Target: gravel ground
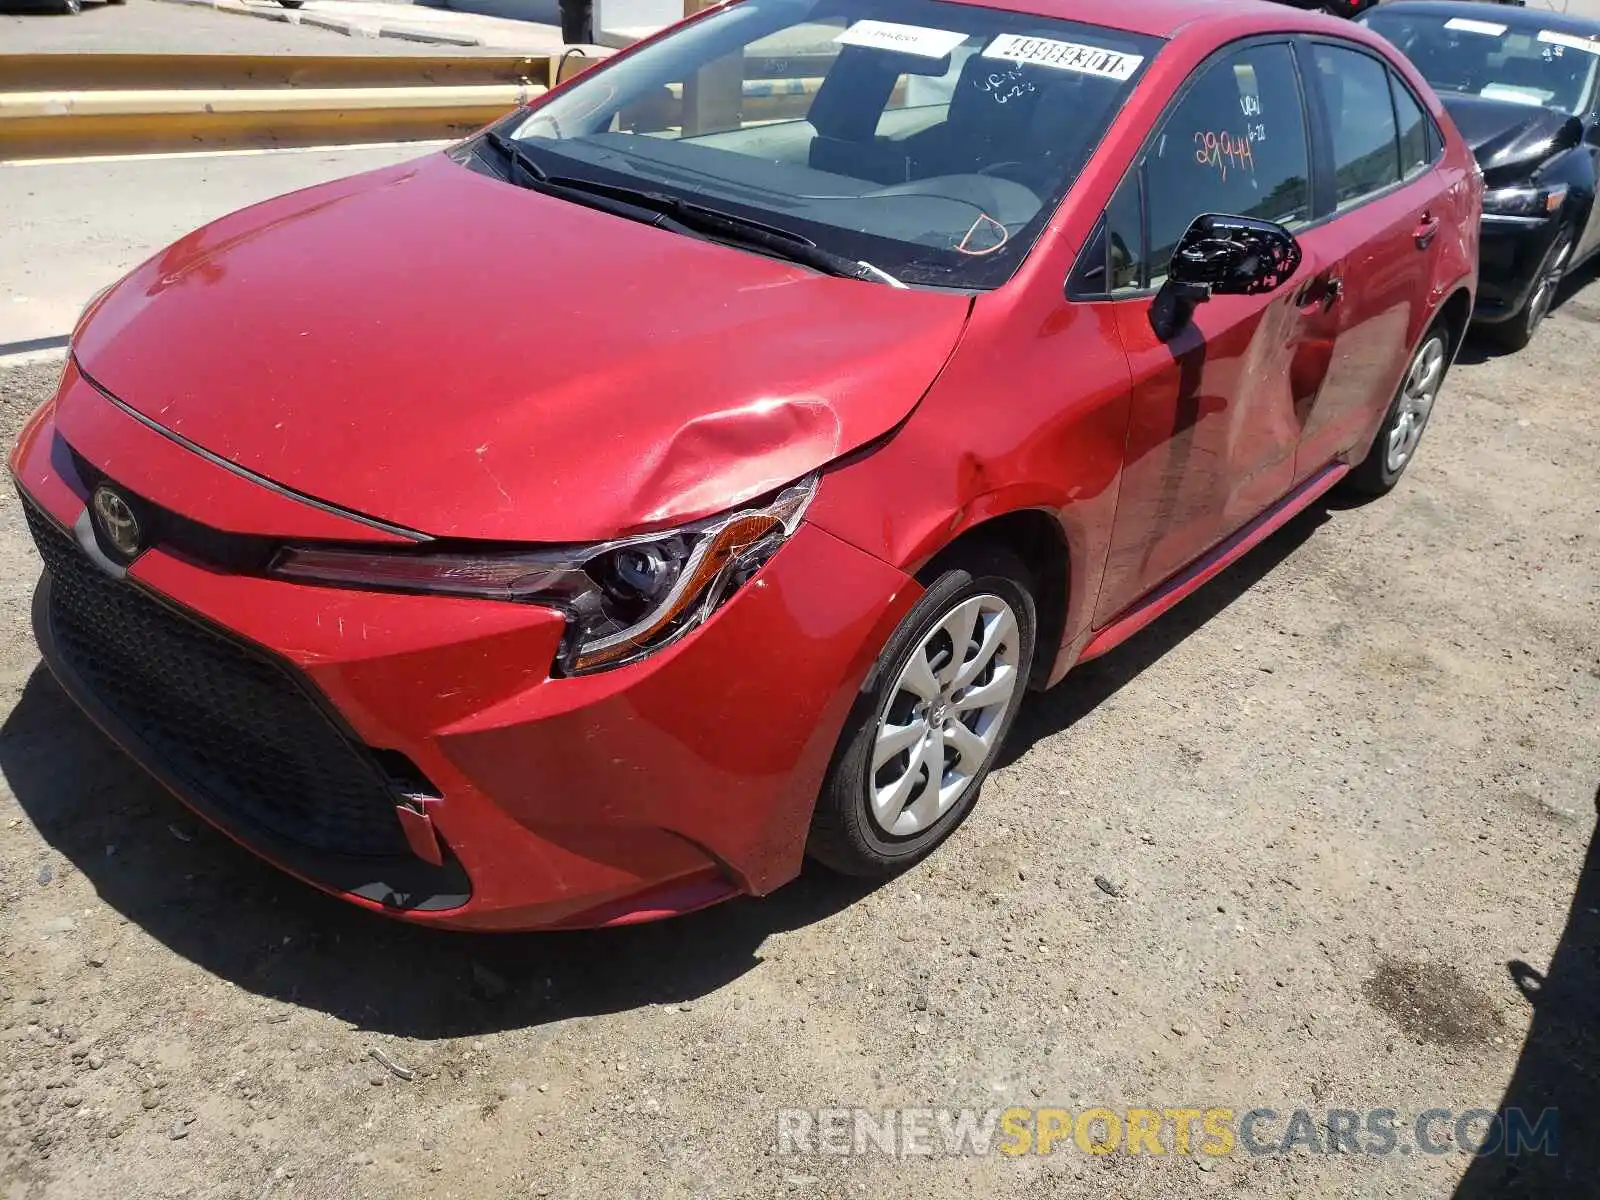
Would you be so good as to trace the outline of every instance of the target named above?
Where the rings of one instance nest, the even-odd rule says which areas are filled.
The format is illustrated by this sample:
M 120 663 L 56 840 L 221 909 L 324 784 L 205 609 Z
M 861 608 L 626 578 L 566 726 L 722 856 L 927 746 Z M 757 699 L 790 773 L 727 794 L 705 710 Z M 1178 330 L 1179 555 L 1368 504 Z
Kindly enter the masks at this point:
M 1470 350 L 1450 380 L 1415 469 L 1386 501 L 1310 512 L 1169 617 L 1032 705 L 974 817 L 931 862 L 875 892 L 813 873 L 775 895 L 657 926 L 603 933 L 488 938 L 427 933 L 354 911 L 279 876 L 190 817 L 84 722 L 38 665 L 25 614 L 37 568 L 14 498 L 0 500 L 0 1170 L 6 1197 L 668 1196 L 1415 1196 L 1590 1195 L 1600 1177 L 1596 1029 L 1600 1006 L 1600 855 L 1591 849 L 1600 772 L 1600 404 L 1600 284 L 1569 297 L 1528 353 L 1500 359 Z M 1144 1156 L 835 1157 L 778 1153 L 774 1115 L 780 1107 L 1059 1104 L 1373 1109 L 1492 1108 L 1562 1106 L 1559 1157 L 1474 1161 L 1464 1154 Z M 0 369 L 0 416 L 8 433 L 50 386 L 54 367 Z

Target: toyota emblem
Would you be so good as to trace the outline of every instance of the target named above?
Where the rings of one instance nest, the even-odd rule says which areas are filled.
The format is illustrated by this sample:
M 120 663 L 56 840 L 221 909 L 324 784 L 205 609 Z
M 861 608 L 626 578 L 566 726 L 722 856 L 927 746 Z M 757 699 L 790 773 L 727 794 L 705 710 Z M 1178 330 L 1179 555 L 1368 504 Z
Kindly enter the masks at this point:
M 141 550 L 141 530 L 135 513 L 124 498 L 108 486 L 99 486 L 93 494 L 92 503 L 95 522 L 109 546 L 125 558 L 132 559 Z

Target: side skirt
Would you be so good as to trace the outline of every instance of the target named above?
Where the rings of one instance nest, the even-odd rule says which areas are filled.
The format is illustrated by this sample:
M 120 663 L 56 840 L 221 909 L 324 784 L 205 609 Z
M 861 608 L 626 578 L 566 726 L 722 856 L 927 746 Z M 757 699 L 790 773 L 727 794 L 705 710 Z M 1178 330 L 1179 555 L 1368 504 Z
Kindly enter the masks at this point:
M 1082 663 L 1103 655 L 1149 624 L 1224 570 L 1314 502 L 1349 472 L 1349 464 L 1332 463 L 1310 477 L 1276 504 L 1165 583 L 1146 595 L 1095 633 L 1086 644 L 1077 661 Z

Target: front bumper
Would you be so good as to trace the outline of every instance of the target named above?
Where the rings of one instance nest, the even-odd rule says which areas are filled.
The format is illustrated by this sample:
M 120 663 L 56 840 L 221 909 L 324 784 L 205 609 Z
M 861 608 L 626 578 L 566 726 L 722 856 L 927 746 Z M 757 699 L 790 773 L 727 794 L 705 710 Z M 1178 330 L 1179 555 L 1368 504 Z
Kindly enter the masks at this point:
M 41 649 L 64 687 L 109 734 L 196 811 L 242 844 L 295 875 L 357 904 L 421 922 L 480 929 L 586 927 L 670 916 L 740 893 L 765 894 L 798 873 L 814 798 L 861 679 L 919 589 L 901 573 L 809 524 L 702 629 L 642 663 L 579 679 L 551 679 L 548 672 L 565 624 L 559 614 L 533 606 L 446 597 L 354 592 L 224 571 L 157 544 L 137 558 L 120 581 L 104 574 L 72 540 L 90 492 L 73 452 L 144 501 L 199 518 L 219 511 L 175 507 L 195 495 L 225 496 L 233 535 L 265 535 L 293 517 L 265 487 L 255 515 L 239 478 L 128 418 L 69 368 L 59 399 L 25 426 L 11 465 L 49 559 L 70 552 L 41 582 L 35 613 Z M 402 837 L 345 854 L 337 838 L 300 829 L 279 810 L 257 821 L 172 747 L 172 737 L 64 644 L 58 588 L 68 574 L 88 570 L 97 588 L 126 590 L 176 623 L 227 643 L 225 660 L 183 677 L 183 691 L 229 676 L 240 657 L 282 674 L 339 734 L 348 753 L 376 770 L 374 788 L 389 787 Z M 325 779 L 298 759 L 284 769 L 286 808 L 320 819 Z M 256 746 L 246 721 L 234 720 L 225 774 L 245 755 L 258 777 L 281 748 Z M 206 687 L 205 720 L 219 709 L 280 710 Z M 437 853 L 408 852 L 424 833 L 437 839 Z M 135 464 L 152 461 L 163 470 L 143 475 Z
M 1507 320 L 1520 313 L 1528 302 L 1536 286 L 1540 267 L 1555 241 L 1561 225 L 1560 215 L 1545 217 L 1518 217 L 1487 214 L 1483 218 L 1480 245 L 1480 272 L 1474 320 L 1486 324 Z

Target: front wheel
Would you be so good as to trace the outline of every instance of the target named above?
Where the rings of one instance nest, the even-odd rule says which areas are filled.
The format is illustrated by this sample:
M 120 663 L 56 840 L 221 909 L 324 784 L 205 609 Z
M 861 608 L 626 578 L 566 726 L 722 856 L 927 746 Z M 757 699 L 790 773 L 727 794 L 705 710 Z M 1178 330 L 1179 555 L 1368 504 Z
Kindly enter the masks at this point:
M 1414 456 L 1428 421 L 1449 366 L 1451 331 L 1441 323 L 1430 330 L 1417 349 L 1366 458 L 1345 477 L 1346 490 L 1360 495 L 1376 498 L 1392 489 Z
M 62 10 L 65 14 L 72 15 L 80 14 L 82 10 L 82 0 L 62 0 Z
M 1520 350 L 1527 346 L 1552 307 L 1574 247 L 1574 238 L 1571 231 L 1563 231 L 1557 237 L 1541 264 L 1533 292 L 1521 310 L 1505 321 L 1492 326 L 1496 338 L 1507 350 Z
M 999 549 L 970 552 L 939 572 L 888 642 L 850 714 L 818 800 L 806 851 L 814 858 L 843 874 L 888 878 L 926 856 L 968 816 L 1021 703 L 1033 659 L 1036 623 L 1030 576 L 1018 558 Z

